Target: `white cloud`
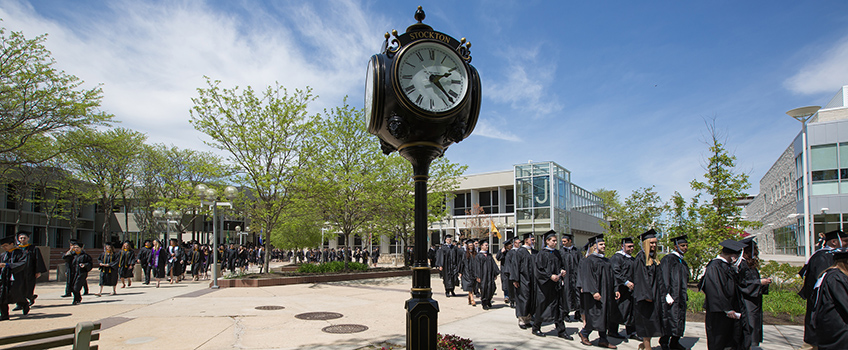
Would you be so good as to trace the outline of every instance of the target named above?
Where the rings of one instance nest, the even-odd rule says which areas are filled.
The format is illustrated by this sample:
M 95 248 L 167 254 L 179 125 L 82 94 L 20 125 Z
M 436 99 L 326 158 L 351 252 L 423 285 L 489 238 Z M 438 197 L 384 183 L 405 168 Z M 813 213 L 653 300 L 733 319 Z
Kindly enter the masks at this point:
M 362 101 L 364 70 L 368 58 L 383 39 L 381 33 L 372 26 L 360 6 L 351 2 L 339 2 L 319 12 L 310 4 L 273 3 L 279 8 L 266 9 L 251 3 L 229 3 L 228 6 L 245 6 L 240 11 L 228 12 L 203 2 L 163 2 L 154 4 L 132 1 L 111 1 L 94 11 L 65 12 L 59 17 L 46 17 L 27 3 L 0 0 L 0 24 L 10 30 L 23 31 L 28 38 L 49 32 L 46 48 L 50 49 L 58 67 L 86 81 L 90 87 L 102 82 L 104 93 L 102 108 L 123 122 L 122 126 L 147 133 L 150 141 L 172 144 L 182 147 L 205 149 L 198 140 L 207 138 L 193 129 L 189 122 L 192 97 L 196 96 L 196 89 L 205 86 L 204 75 L 222 81 L 222 87 L 251 86 L 260 91 L 276 81 L 290 90 L 310 86 L 319 98 L 309 109 L 315 112 L 340 104 L 343 96 L 350 95 L 350 104 L 358 107 Z
M 497 126 L 491 121 L 487 119 L 479 119 L 477 124 L 472 135 L 508 141 L 516 142 L 520 142 L 522 140 L 517 136 L 507 131 L 502 127 Z
M 797 73 L 785 81 L 785 86 L 796 93 L 809 94 L 832 92 L 848 82 L 848 41 L 848 36 L 844 37 L 831 48 L 820 55 L 811 52 L 810 56 L 815 57 L 815 59 L 808 63 Z
M 550 88 L 556 76 L 556 64 L 551 62 L 542 62 L 539 58 L 540 47 L 531 49 L 521 48 L 508 48 L 503 55 L 506 59 L 507 65 L 501 77 L 490 80 L 484 78 L 483 85 L 483 96 L 498 102 L 509 103 L 513 109 L 525 113 L 530 117 L 543 117 L 562 110 L 562 105 L 557 101 L 557 97 L 550 93 Z

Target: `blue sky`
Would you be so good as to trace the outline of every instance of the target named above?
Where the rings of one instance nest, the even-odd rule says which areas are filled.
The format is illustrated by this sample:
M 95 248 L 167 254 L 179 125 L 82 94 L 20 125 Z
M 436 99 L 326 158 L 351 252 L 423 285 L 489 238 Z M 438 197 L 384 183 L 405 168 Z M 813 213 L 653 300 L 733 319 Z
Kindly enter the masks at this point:
M 573 181 L 586 189 L 617 189 L 625 196 L 637 188 L 655 185 L 665 200 L 676 190 L 690 197 L 689 181 L 702 176 L 705 156 L 705 121 L 714 118 L 730 149 L 738 158 L 738 170 L 750 174 L 755 195 L 759 180 L 800 130 L 800 123 L 783 114 L 788 110 L 805 105 L 824 105 L 848 80 L 848 2 L 843 0 L 809 1 L 322 1 L 22 1 L 0 0 L 0 17 L 6 30 L 22 31 L 29 37 L 49 33 L 47 44 L 59 67 L 91 84 L 103 83 L 103 109 L 120 119 L 123 126 L 147 133 L 149 141 L 205 150 L 204 137 L 188 124 L 191 100 L 206 75 L 222 81 L 222 85 L 264 87 L 277 81 L 289 89 L 311 86 L 320 97 L 310 108 L 316 113 L 341 103 L 345 95 L 354 106 L 362 107 L 366 63 L 371 55 L 378 52 L 385 32 L 412 25 L 415 7 L 422 4 L 433 29 L 471 41 L 473 61 L 483 80 L 483 106 L 475 134 L 447 151 L 448 158 L 469 165 L 468 174 L 504 170 L 519 162 L 553 160 L 572 171 Z

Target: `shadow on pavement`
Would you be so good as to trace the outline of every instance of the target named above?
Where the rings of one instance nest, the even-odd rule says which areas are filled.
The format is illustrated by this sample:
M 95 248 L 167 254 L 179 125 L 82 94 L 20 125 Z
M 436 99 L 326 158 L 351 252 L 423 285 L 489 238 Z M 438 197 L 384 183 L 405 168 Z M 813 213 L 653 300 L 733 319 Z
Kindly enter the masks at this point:
M 52 314 L 40 313 L 33 313 L 31 312 L 27 315 L 22 315 L 17 319 L 47 319 L 67 317 L 71 316 L 73 314 L 67 313 Z

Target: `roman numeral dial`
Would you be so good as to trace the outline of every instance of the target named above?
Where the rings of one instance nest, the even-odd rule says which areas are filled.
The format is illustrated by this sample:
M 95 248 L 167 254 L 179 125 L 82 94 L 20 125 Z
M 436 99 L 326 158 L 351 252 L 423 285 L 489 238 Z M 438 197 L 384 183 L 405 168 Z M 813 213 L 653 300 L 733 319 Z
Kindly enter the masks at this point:
M 463 103 L 469 89 L 469 80 L 465 64 L 451 48 L 437 42 L 429 41 L 423 41 L 411 45 L 403 50 L 395 63 L 394 79 L 395 89 L 402 99 L 417 108 L 430 113 L 443 113 L 451 111 L 458 107 Z

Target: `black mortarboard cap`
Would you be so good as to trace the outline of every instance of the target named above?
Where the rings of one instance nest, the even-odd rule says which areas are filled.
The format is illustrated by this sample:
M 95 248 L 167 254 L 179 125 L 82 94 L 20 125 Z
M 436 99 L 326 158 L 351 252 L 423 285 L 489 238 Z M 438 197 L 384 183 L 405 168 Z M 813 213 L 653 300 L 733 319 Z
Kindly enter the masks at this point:
M 657 234 L 657 233 L 653 228 L 651 229 L 650 229 L 639 236 L 641 241 L 648 240 L 646 239 L 656 238 Z
M 527 232 L 522 235 L 522 239 L 525 240 L 534 236 L 534 233 L 532 232 Z
M 723 248 L 737 253 L 743 250 L 745 246 L 746 245 L 742 243 L 734 240 L 728 239 L 723 241 L 720 244 Z
M 14 236 L 8 236 L 1 238 L 0 239 L 0 244 L 15 244 L 17 235 L 12 235 Z
M 447 234 L 443 237 L 448 238 L 452 238 L 452 235 L 448 234 Z
M 588 243 L 584 244 L 583 249 L 584 251 L 588 250 L 589 247 L 592 243 L 590 238 L 590 242 L 586 242 Z
M 568 232 L 563 232 L 561 235 L 562 238 L 568 238 L 573 240 L 573 234 Z
M 688 243 L 688 235 L 683 235 L 671 239 L 671 243 L 675 245 L 683 243 Z
M 632 237 L 625 237 L 621 239 L 621 244 L 635 243 Z
M 548 230 L 544 235 L 544 240 L 546 241 L 552 236 L 556 237 L 555 236 L 558 234 L 553 230 Z
M 595 244 L 599 242 L 604 242 L 604 234 L 600 234 L 590 238 L 589 242 L 592 244 Z
M 751 235 L 747 237 L 739 241 L 739 242 L 743 244 L 747 247 L 748 246 L 756 245 L 756 242 L 753 240 L 757 237 L 753 235 Z
M 825 234 L 825 240 L 840 239 L 843 237 L 845 237 L 845 233 L 841 230 L 837 229 L 838 230 L 831 231 Z

